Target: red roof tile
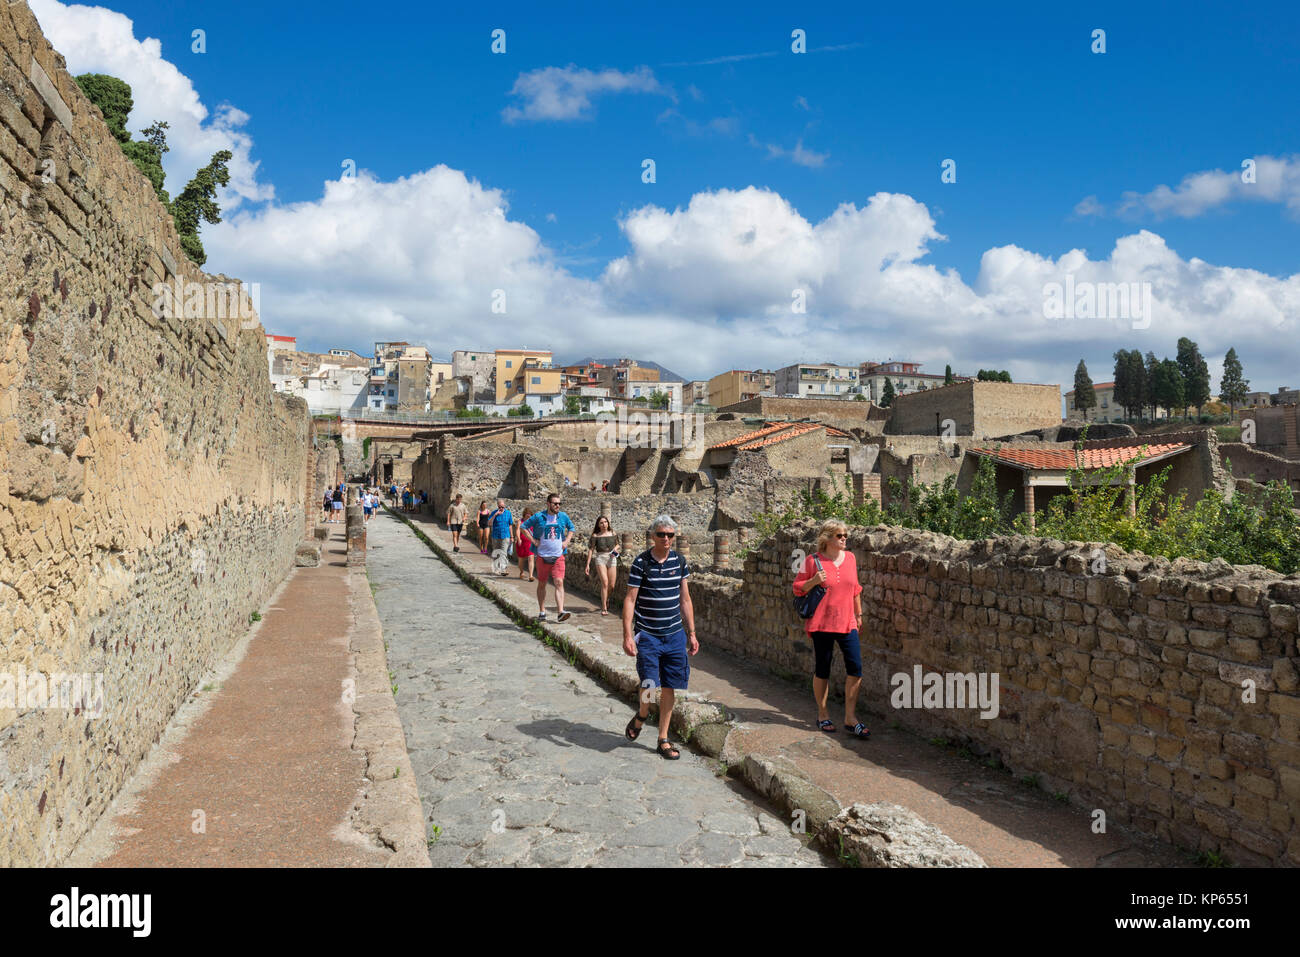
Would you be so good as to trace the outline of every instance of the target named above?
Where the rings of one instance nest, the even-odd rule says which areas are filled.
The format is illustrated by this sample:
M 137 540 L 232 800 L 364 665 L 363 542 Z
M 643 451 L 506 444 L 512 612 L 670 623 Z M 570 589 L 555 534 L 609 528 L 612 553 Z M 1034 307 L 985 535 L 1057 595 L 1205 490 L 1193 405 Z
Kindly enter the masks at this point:
M 1183 451 L 1193 446 L 1185 443 L 1165 443 L 1142 446 L 1128 446 L 1113 448 L 1097 448 L 1078 451 L 1070 449 L 994 448 L 972 448 L 972 452 L 986 455 L 1006 464 L 1021 468 L 1049 470 L 1066 470 L 1074 468 L 1099 469 L 1133 461 L 1154 458 Z
M 769 423 L 760 429 L 737 436 L 723 442 L 711 446 L 709 450 L 727 448 L 744 444 L 772 433 L 789 427 L 791 423 L 784 422 L 780 423 Z
M 740 450 L 753 450 L 775 444 L 816 430 L 823 427 L 815 424 L 799 424 L 787 429 L 781 430 L 742 445 L 737 448 Z

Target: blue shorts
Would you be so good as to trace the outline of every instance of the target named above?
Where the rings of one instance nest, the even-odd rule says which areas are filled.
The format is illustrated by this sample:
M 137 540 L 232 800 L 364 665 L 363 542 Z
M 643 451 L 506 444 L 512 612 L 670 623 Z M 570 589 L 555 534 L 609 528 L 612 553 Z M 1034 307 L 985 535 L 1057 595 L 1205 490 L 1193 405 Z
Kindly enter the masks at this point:
M 844 660 L 846 675 L 853 677 L 860 677 L 862 673 L 861 657 L 859 635 L 856 628 L 847 633 L 817 632 L 811 633 L 815 651 L 815 677 L 825 680 L 829 678 L 835 644 L 839 645 Z
M 686 632 L 680 628 L 675 634 L 665 637 L 657 637 L 644 632 L 638 633 L 636 663 L 638 676 L 643 687 L 656 687 L 683 690 L 687 689 L 690 670 Z

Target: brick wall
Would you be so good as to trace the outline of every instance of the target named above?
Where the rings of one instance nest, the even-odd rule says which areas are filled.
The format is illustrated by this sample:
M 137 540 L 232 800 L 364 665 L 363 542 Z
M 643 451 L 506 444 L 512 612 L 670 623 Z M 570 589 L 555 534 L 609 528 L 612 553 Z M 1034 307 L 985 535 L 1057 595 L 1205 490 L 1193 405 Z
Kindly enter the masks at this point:
M 1296 642 L 1300 581 L 1252 568 L 1128 556 L 1110 546 L 1105 574 L 1092 574 L 1092 545 L 1016 537 L 974 543 L 884 526 L 851 530 L 849 546 L 857 558 L 863 591 L 863 704 L 914 731 L 957 738 L 981 753 L 994 753 L 1017 774 L 1037 774 L 1045 790 L 1066 792 L 1073 803 L 1190 849 L 1221 852 L 1232 864 L 1300 864 L 1300 682 Z M 702 573 L 691 580 L 701 642 L 784 672 L 811 674 L 812 650 L 792 606 L 790 556 L 796 548 L 812 550 L 816 532 L 795 526 L 761 545 L 746 559 L 743 582 Z M 910 673 L 917 664 L 926 672 L 998 673 L 1001 710 L 996 718 L 982 719 L 975 710 L 893 709 L 889 702 L 893 673 Z M 591 592 L 580 553 L 567 567 L 570 585 Z M 627 573 L 622 569 L 611 607 L 622 601 Z M 842 688 L 843 668 L 837 656 L 831 685 Z M 1253 682 L 1254 700 L 1244 701 L 1243 681 Z
M 0 297 L 0 683 L 36 673 L 102 675 L 103 716 L 91 719 L 85 710 L 40 708 L 27 701 L 0 711 L 0 866 L 59 863 L 107 806 L 203 674 L 236 640 L 290 567 L 307 523 L 310 427 L 305 402 L 274 396 L 269 385 L 263 328 L 255 318 L 157 319 L 152 289 L 176 274 L 185 282 L 212 281 L 184 258 L 171 218 L 77 87 L 24 4 L 0 4 L 0 271 L 6 278 Z

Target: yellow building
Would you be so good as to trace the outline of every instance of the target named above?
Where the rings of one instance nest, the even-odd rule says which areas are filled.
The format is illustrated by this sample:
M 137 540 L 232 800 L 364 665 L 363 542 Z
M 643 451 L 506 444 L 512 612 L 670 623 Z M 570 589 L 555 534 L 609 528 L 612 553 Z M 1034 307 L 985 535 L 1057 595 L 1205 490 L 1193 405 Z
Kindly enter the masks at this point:
M 501 405 L 522 403 L 527 395 L 553 395 L 562 391 L 563 370 L 552 367 L 552 355 L 551 351 L 531 350 L 497 350 L 495 354 L 496 360 L 496 404 Z
M 708 404 L 717 409 L 740 402 L 766 392 L 771 394 L 774 386 L 775 374 L 770 372 L 739 370 L 731 370 L 712 377 L 708 382 Z

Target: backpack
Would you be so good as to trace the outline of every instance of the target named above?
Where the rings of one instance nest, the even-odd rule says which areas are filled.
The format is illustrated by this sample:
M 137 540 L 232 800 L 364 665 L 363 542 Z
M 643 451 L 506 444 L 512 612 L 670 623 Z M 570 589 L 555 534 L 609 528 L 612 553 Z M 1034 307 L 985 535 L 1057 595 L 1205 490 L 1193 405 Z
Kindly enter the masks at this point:
M 793 604 L 801 619 L 809 619 L 815 614 L 816 610 L 826 593 L 825 587 L 819 584 L 803 595 L 793 597 Z M 815 554 L 813 558 L 818 572 L 825 571 L 818 558 Z

